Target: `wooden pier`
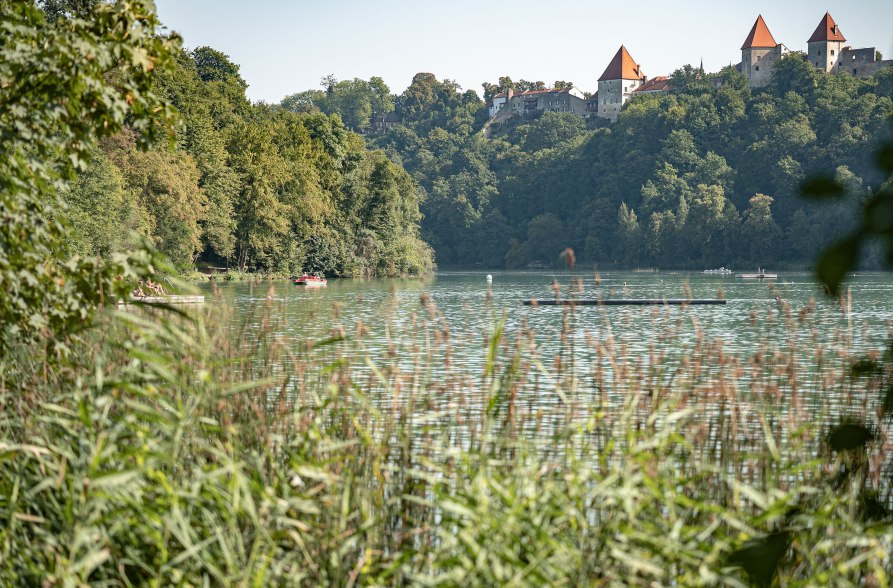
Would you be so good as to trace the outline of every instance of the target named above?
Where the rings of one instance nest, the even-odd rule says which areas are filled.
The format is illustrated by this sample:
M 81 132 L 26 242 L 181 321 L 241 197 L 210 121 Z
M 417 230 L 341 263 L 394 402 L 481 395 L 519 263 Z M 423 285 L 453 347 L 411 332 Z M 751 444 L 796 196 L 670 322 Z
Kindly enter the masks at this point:
M 205 296 L 201 295 L 166 295 L 164 296 L 155 296 L 131 297 L 126 300 L 119 300 L 117 304 L 124 305 L 137 303 L 156 304 L 201 304 L 205 302 Z
M 606 299 L 602 300 L 598 299 L 582 299 L 578 300 L 568 299 L 560 300 L 551 299 L 547 300 L 524 300 L 523 304 L 529 306 L 673 306 L 706 305 L 725 305 L 728 301 L 724 299 Z

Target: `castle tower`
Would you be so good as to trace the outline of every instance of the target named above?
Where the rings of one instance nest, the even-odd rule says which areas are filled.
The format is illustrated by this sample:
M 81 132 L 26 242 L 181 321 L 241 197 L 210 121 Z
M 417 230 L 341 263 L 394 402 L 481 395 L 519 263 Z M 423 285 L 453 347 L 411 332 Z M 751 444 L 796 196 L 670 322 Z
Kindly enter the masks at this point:
M 598 81 L 598 109 L 597 116 L 616 121 L 622 106 L 629 98 L 633 91 L 644 83 L 645 77 L 640 67 L 631 56 L 624 46 L 621 46 Z
M 826 12 L 815 31 L 808 41 L 808 62 L 824 72 L 829 73 L 837 73 L 840 67 L 840 56 L 846 40 L 830 14 Z
M 751 87 L 755 88 L 767 85 L 771 78 L 772 65 L 786 52 L 784 46 L 776 42 L 761 15 L 757 19 L 744 43 L 741 48 L 742 54 L 742 62 L 738 69 L 749 78 Z

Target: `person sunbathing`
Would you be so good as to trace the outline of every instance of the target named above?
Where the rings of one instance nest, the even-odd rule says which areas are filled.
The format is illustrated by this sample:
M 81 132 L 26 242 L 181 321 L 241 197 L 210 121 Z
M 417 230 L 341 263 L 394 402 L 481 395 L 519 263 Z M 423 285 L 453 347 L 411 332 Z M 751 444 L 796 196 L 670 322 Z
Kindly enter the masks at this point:
M 158 283 L 156 283 L 149 279 L 147 282 L 147 286 L 152 293 L 157 296 L 165 296 L 166 293 L 162 285 Z

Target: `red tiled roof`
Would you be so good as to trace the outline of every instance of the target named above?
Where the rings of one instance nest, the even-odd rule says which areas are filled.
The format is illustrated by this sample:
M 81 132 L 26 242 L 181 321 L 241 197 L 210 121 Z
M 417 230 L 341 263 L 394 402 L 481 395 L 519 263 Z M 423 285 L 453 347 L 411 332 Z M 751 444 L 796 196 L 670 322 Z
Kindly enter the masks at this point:
M 660 91 L 668 91 L 670 88 L 670 79 L 666 76 L 656 76 L 639 87 L 634 90 L 634 92 L 646 92 L 651 91 L 655 92 Z
M 621 46 L 598 81 L 622 79 L 639 80 L 645 79 L 640 71 L 639 67 L 624 46 Z
M 839 28 L 831 16 L 827 11 L 825 15 L 821 20 L 817 28 L 808 41 L 807 43 L 827 41 L 846 41 Z
M 757 19 L 747 38 L 741 48 L 743 50 L 749 48 L 773 48 L 778 45 L 768 28 L 761 15 Z

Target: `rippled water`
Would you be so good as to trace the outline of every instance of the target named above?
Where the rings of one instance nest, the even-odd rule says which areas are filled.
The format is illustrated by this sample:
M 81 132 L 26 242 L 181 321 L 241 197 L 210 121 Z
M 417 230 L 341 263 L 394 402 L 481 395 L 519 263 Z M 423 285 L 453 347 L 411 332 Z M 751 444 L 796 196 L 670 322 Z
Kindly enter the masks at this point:
M 850 308 L 824 296 L 808 273 L 781 273 L 778 280 L 762 281 L 691 273 L 637 272 L 610 272 L 597 277 L 592 273 L 495 272 L 489 290 L 485 272 L 442 272 L 431 278 L 416 280 L 330 280 L 327 287 L 310 289 L 280 282 L 218 284 L 221 302 L 232 306 L 237 324 L 251 319 L 270 295 L 277 303 L 273 312 L 282 313 L 288 324 L 286 335 L 298 340 L 325 337 L 336 323 L 351 328 L 360 320 L 369 329 L 372 348 L 386 340 L 386 326 L 403 330 L 414 320 L 428 315 L 420 301 L 431 298 L 454 340 L 473 347 L 476 341 L 483 346 L 495 323 L 504 316 L 508 333 L 524 325 L 531 327 L 544 351 L 557 344 L 562 328 L 563 308 L 522 306 L 523 300 L 555 298 L 552 282 L 558 282 L 560 297 L 585 298 L 687 298 L 714 298 L 720 295 L 729 301 L 725 306 L 667 307 L 578 307 L 574 314 L 574 337 L 602 339 L 610 335 L 626 343 L 631 354 L 642 353 L 658 342 L 655 337 L 675 328 L 674 346 L 694 339 L 699 329 L 708 340 L 722 339 L 727 350 L 743 357 L 769 343 L 784 347 L 792 338 L 813 337 L 830 344 L 844 336 L 859 350 L 875 349 L 884 344 L 893 316 L 893 274 L 859 274 L 849 278 Z M 785 322 L 787 304 L 795 322 Z M 482 358 L 475 356 L 467 359 L 475 363 Z
M 570 418 L 580 420 L 604 400 L 619 408 L 627 400 L 623 386 L 598 384 L 612 381 L 621 362 L 633 368 L 641 379 L 652 362 L 663 366 L 672 388 L 676 388 L 672 366 L 706 357 L 698 394 L 699 418 L 714 421 L 731 410 L 724 402 L 714 401 L 711 390 L 721 370 L 733 382 L 736 410 L 754 440 L 762 437 L 761 416 L 768 403 L 783 418 L 797 414 L 796 422 L 833 419 L 852 408 L 866 410 L 864 395 L 855 399 L 845 379 L 828 380 L 828 374 L 846 374 L 854 356 L 885 348 L 890 337 L 893 314 L 893 274 L 861 274 L 850 277 L 844 301 L 826 298 L 808 273 L 781 274 L 776 281 L 761 281 L 691 273 L 637 272 L 586 273 L 493 272 L 492 285 L 486 281 L 487 272 L 444 272 L 423 280 L 330 280 L 328 287 L 307 289 L 287 282 L 233 283 L 203 286 L 216 302 L 232 307 L 232 328 L 262 331 L 271 327 L 293 344 L 325 339 L 338 329 L 362 343 L 353 348 L 370 357 L 376 366 L 398 366 L 407 380 L 399 402 L 412 404 L 413 394 L 425 398 L 411 409 L 420 419 L 451 419 L 431 415 L 464 413 L 466 423 L 479 422 L 485 389 L 483 374 L 489 338 L 497 324 L 505 323 L 505 341 L 529 340 L 522 361 L 537 363 L 517 390 L 521 418 L 540 431 L 557 431 L 560 422 L 542 424 L 538 415 L 567 414 L 560 381 L 572 372 L 575 403 L 584 406 Z M 661 307 L 624 306 L 566 308 L 522 305 L 525 300 L 555 298 L 555 283 L 562 298 L 725 298 L 729 303 L 721 306 Z M 370 384 L 366 390 L 380 408 L 394 402 L 393 389 Z M 350 367 L 361 378 L 373 369 L 362 360 Z M 470 432 L 462 426 L 457 437 L 467 444 Z M 716 359 L 718 350 L 737 361 L 725 362 Z M 271 322 L 262 320 L 267 306 L 273 314 Z

